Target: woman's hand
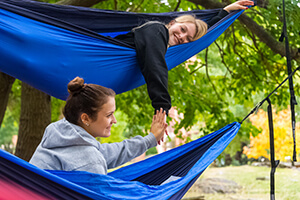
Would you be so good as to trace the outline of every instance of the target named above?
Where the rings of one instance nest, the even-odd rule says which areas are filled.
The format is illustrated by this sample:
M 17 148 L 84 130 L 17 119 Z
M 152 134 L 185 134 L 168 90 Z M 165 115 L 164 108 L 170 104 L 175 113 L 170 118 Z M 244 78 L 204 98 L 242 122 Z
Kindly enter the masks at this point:
M 225 7 L 224 6 L 224 10 L 226 10 L 229 14 L 232 11 L 236 10 L 240 10 L 242 9 L 244 10 L 249 8 L 246 6 L 251 6 L 249 5 L 253 6 L 254 4 L 254 2 L 249 0 L 240 0 L 238 1 L 237 1 Z
M 157 109 L 155 116 L 154 114 L 153 118 L 150 131 L 153 133 L 158 143 L 159 145 L 160 143 L 160 142 L 163 138 L 165 132 L 168 125 L 165 121 L 166 115 L 166 113 L 162 108 L 158 111 Z

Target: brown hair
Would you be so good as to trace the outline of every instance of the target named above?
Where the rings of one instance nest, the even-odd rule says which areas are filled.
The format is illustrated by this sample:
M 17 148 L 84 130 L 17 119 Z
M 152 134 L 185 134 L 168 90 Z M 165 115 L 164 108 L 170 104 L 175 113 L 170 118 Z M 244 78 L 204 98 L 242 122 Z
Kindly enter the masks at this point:
M 67 121 L 77 125 L 81 124 L 80 123 L 80 117 L 82 113 L 86 113 L 93 121 L 97 120 L 97 114 L 101 109 L 104 104 L 108 102 L 108 97 L 114 97 L 115 93 L 112 89 L 104 87 L 99 85 L 93 84 L 84 84 L 84 79 L 80 78 L 81 77 L 77 77 L 68 83 L 68 89 L 69 95 L 66 101 L 66 104 L 63 110 L 63 113 Z
M 192 15 L 183 15 L 176 18 L 175 17 L 175 22 L 182 23 L 188 22 L 191 23 L 195 24 L 196 28 L 196 32 L 193 38 L 192 37 L 192 41 L 194 41 L 200 38 L 207 33 L 208 26 L 207 25 L 203 20 L 197 19 Z

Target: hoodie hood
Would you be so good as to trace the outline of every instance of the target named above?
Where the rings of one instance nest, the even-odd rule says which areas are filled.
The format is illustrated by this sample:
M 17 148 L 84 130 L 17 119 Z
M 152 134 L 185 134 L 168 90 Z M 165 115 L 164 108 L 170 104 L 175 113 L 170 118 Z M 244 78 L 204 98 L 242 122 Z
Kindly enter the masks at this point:
M 84 129 L 81 127 L 77 125 L 73 124 L 69 122 L 64 118 L 63 119 L 49 125 L 46 129 L 42 140 L 41 145 L 44 148 L 49 148 L 47 149 L 55 148 L 71 146 L 87 146 L 91 145 L 96 147 L 99 151 L 100 147 L 100 143 Z

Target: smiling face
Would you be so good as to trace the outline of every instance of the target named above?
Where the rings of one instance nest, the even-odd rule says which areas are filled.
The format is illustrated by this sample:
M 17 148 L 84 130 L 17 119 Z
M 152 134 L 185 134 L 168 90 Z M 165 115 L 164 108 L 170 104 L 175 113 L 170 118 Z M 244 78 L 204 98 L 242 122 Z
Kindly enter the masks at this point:
M 178 23 L 180 22 L 171 21 L 169 25 L 169 45 L 172 46 L 180 44 L 187 43 L 193 41 L 193 39 L 196 33 L 196 26 L 194 23 L 188 22 Z
M 107 103 L 103 104 L 100 111 L 97 114 L 97 120 L 91 120 L 93 119 L 89 118 L 84 112 L 81 117 L 83 118 L 84 123 L 82 127 L 91 135 L 94 137 L 109 137 L 112 125 L 117 123 L 114 113 L 116 109 L 115 102 L 115 98 L 113 97 L 107 97 L 108 99 Z

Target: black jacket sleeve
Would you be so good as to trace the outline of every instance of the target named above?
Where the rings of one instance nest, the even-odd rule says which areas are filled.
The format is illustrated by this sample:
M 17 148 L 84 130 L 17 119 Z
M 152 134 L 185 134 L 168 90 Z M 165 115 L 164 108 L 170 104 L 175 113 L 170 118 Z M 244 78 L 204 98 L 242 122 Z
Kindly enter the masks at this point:
M 133 31 L 138 63 L 142 73 L 145 79 L 149 96 L 152 102 L 152 105 L 155 111 L 163 108 L 168 114 L 168 111 L 171 107 L 171 101 L 170 96 L 168 92 L 168 70 L 165 59 L 165 56 L 167 49 L 169 37 L 168 30 L 163 24 L 159 23 L 151 23 L 143 26 Z
M 208 27 L 211 27 L 212 26 L 220 20 L 229 14 L 226 10 L 222 9 L 221 9 L 217 16 L 214 17 L 208 21 L 207 20 Z

